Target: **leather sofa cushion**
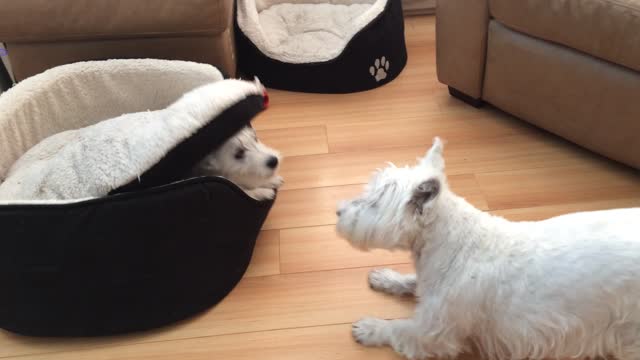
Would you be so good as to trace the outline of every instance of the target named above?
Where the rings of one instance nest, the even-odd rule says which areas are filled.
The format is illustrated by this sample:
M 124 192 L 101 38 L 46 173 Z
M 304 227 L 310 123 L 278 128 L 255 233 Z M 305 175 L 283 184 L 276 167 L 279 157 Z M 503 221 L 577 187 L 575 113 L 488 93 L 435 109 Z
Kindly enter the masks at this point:
M 635 70 L 640 72 L 640 1 L 635 0 L 489 0 L 491 17 L 508 27 L 528 35 L 560 44 L 591 55 Z
M 152 37 L 183 34 L 194 35 L 213 35 L 221 33 L 232 26 L 234 0 L 18 0 L 0 1 L 2 16 L 0 23 L 0 41 L 7 42 L 53 41 L 66 40 L 107 39 L 135 37 Z
M 584 147 L 640 170 L 640 123 L 638 119 L 640 104 L 637 100 L 640 89 L 640 74 L 621 66 L 617 66 L 566 47 L 538 39 L 507 28 L 496 21 L 490 21 L 486 73 L 483 90 L 483 99 L 505 111 Z

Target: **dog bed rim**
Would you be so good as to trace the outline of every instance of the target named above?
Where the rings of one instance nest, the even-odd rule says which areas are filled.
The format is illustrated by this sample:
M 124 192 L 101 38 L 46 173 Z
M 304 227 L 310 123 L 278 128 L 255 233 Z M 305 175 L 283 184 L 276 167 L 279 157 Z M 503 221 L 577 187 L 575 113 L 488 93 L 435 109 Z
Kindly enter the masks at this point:
M 195 74 L 208 77 L 213 81 L 225 80 L 217 68 L 210 64 L 199 63 L 191 61 L 144 58 L 133 58 L 131 59 L 117 59 L 80 61 L 57 66 L 25 79 L 0 95 L 0 130 L 11 125 L 3 120 L 11 119 L 7 115 L 22 111 L 30 106 L 38 107 L 38 99 L 48 98 L 52 88 L 56 88 L 60 84 L 74 84 L 80 75 L 85 79 L 90 79 L 95 76 L 105 79 L 113 76 L 116 81 L 124 76 L 135 76 L 142 68 L 146 74 L 157 73 L 163 73 L 176 74 L 185 72 L 190 82 L 196 79 Z M 21 153 L 8 164 L 0 155 L 0 184 L 6 179 L 8 170 L 26 151 L 54 133 L 45 133 L 43 137 L 32 143 L 24 149 L 20 149 Z M 124 112 L 111 112 L 110 116 L 102 117 L 98 120 L 104 120 L 122 115 Z M 151 110 L 160 110 L 161 108 L 151 109 L 147 107 L 138 109 L 130 112 L 137 112 Z M 72 128 L 56 129 L 55 133 L 58 133 Z M 198 81 L 197 86 L 204 85 L 208 81 Z M 177 94 L 174 100 L 167 102 L 166 106 L 179 98 Z
M 252 46 L 256 48 L 261 53 L 268 58 L 279 63 L 292 66 L 299 65 L 309 66 L 310 65 L 320 65 L 334 62 L 339 60 L 343 55 L 346 48 L 365 30 L 374 25 L 374 23 L 382 18 L 391 5 L 392 1 L 400 1 L 398 0 L 376 0 L 372 2 L 372 7 L 379 3 L 384 2 L 384 5 L 379 13 L 373 17 L 363 26 L 349 36 L 348 40 L 346 40 L 338 53 L 332 58 L 324 60 L 305 62 L 288 62 L 282 58 L 274 57 L 270 53 L 265 51 L 258 46 L 252 37 L 247 34 L 239 16 L 240 12 L 239 7 L 241 6 L 239 0 L 237 5 L 238 9 L 235 21 L 239 31 L 241 31 L 242 35 L 248 39 Z M 257 10 L 255 8 L 251 10 L 257 14 Z M 372 11 L 376 9 L 370 9 L 367 11 Z M 262 34 L 262 28 L 260 27 L 260 31 Z
M 307 67 L 320 66 L 338 62 L 347 55 L 345 54 L 344 49 L 334 58 L 322 61 L 317 61 L 305 63 L 291 63 L 278 59 L 273 58 L 266 54 L 243 32 L 242 32 L 241 36 L 243 36 L 247 39 L 250 46 L 268 58 L 269 60 L 281 65 Z M 384 14 L 391 5 L 391 1 L 387 1 L 384 10 L 357 32 L 353 36 L 346 45 L 345 48 L 351 43 L 358 40 L 364 31 L 375 25 L 385 14 Z M 238 25 L 238 30 L 240 30 L 239 23 Z
M 107 84 L 111 84 L 110 80 L 124 81 L 124 78 L 141 71 L 145 71 L 145 77 L 143 80 L 167 67 L 168 63 L 173 66 L 166 71 L 168 77 L 172 76 L 180 80 L 179 76 L 185 77 L 185 83 L 188 85 L 192 83 L 192 79 L 209 79 L 211 76 L 213 82 L 202 85 L 198 85 L 203 87 L 208 86 L 218 88 L 214 93 L 216 94 L 220 93 L 219 89 L 223 89 L 222 95 L 224 95 L 224 80 L 217 80 L 221 77 L 216 68 L 208 64 L 202 64 L 182 61 L 174 62 L 169 62 L 165 60 L 131 60 L 127 60 L 84 62 L 64 65 L 59 67 L 50 69 L 46 74 L 40 74 L 27 80 L 13 89 L 0 99 L 0 103 L 9 103 L 9 100 L 17 99 L 19 104 L 21 102 L 34 102 L 42 97 L 46 97 L 50 91 L 50 87 L 54 86 L 65 79 L 71 79 L 69 89 L 77 92 L 81 94 L 85 86 L 77 85 L 78 81 L 73 77 L 76 75 L 86 80 L 97 79 L 103 80 Z M 75 128 L 77 124 L 72 122 L 67 126 L 66 118 L 62 118 L 63 121 L 57 121 L 47 125 L 46 118 L 46 113 L 36 116 L 33 121 L 22 121 L 27 123 L 27 126 L 20 126 L 21 121 L 12 120 L 16 118 L 14 111 L 20 113 L 20 108 L 4 108 L 4 111 L 1 118 L 9 121 L 3 123 L 7 129 L 3 138 L 8 140 L 5 145 L 9 150 L 8 155 L 3 163 L 3 169 L 11 169 L 16 163 L 16 161 L 21 161 L 19 156 L 15 161 L 13 154 L 25 153 L 23 150 L 25 144 L 29 145 L 32 142 L 21 140 L 20 134 L 32 131 L 31 127 L 37 130 L 32 132 L 37 135 L 39 131 L 44 133 L 59 134 Z M 252 97 L 254 93 L 262 99 L 265 91 L 263 86 L 257 81 L 252 82 L 234 80 L 229 80 L 233 86 L 232 90 L 237 89 L 228 96 L 221 96 L 224 101 L 212 102 L 211 108 L 206 111 L 220 111 L 215 117 L 223 115 L 232 110 L 239 104 Z M 10 196 L 5 196 L 0 202 L 0 206 L 15 205 L 41 205 L 46 204 L 57 205 L 87 201 L 96 196 L 85 193 L 74 197 L 60 200 L 54 199 L 48 199 L 28 200 L 28 197 Z M 208 124 L 214 120 L 210 120 L 200 125 L 200 121 L 189 126 L 193 126 L 198 125 L 198 128 L 184 130 L 186 131 L 197 132 Z M 91 115 L 92 111 L 88 101 L 79 101 L 83 105 L 78 107 L 88 109 L 82 115 Z M 170 104 L 165 108 L 150 105 L 152 110 L 158 109 L 170 111 L 176 102 Z M 97 120 L 94 125 L 106 123 L 101 116 L 94 116 Z M 0 185 L 5 185 L 5 180 L 10 179 L 8 171 L 1 177 L 7 176 L 7 179 L 0 179 Z M 138 101 L 144 108 L 146 99 L 145 101 L 144 91 L 140 97 L 142 100 Z M 28 130 L 20 131 L 11 131 L 12 126 L 15 122 L 14 128 L 19 129 L 25 128 Z M 98 90 L 105 86 L 99 84 L 91 86 Z M 177 140 L 179 145 L 186 141 L 182 137 Z M 162 184 L 155 184 L 159 186 L 171 183 L 174 181 L 166 181 Z M 113 100 L 120 100 L 117 96 Z M 253 109 L 253 102 L 251 102 L 251 108 Z M 98 81 L 92 81 L 95 83 L 101 83 Z M 33 87 L 39 84 L 43 86 Z M 183 97 L 189 93 L 180 95 Z M 38 142 L 30 148 L 38 145 Z M 19 180 L 16 186 L 20 186 Z M 108 74 L 101 78 L 104 73 Z M 136 177 L 135 173 L 130 176 Z M 158 98 L 156 95 L 151 98 Z M 141 174 L 138 174 L 139 181 Z M 100 71 L 101 69 L 110 71 Z M 131 182 L 135 179 L 131 177 Z M 112 78 L 111 73 L 115 74 Z M 241 100 L 234 104 L 233 102 Z M 109 103 L 115 103 L 111 100 Z M 165 153 L 163 157 L 168 156 Z M 87 117 L 91 120 L 91 116 Z M 36 125 L 28 125 L 32 123 Z M 42 128 L 46 130 L 38 130 Z M 170 179 L 176 181 L 178 179 Z M 185 134 L 191 136 L 192 134 Z
M 72 79 L 77 75 L 67 71 L 68 69 L 83 65 L 87 66 L 86 72 L 101 70 L 105 60 L 89 60 L 85 61 L 79 61 L 56 66 L 45 70 L 41 73 L 29 77 L 15 84 L 8 90 L 0 94 L 0 97 L 11 93 L 13 89 L 19 85 L 21 88 L 25 88 L 36 94 L 47 93 L 48 85 L 68 79 Z M 147 58 L 133 58 L 129 59 L 113 59 L 107 60 L 112 64 L 123 64 L 129 66 L 125 69 L 133 73 L 133 65 L 138 62 L 145 62 L 147 66 L 154 66 L 161 67 L 169 61 L 175 64 L 179 64 L 193 68 L 209 68 L 216 71 L 220 75 L 222 79 L 227 79 L 219 69 L 209 64 L 180 60 L 170 60 Z M 32 96 L 24 100 L 31 101 Z M 4 111 L 1 107 L 0 111 Z
M 221 176 L 197 176 L 142 190 L 133 192 L 127 192 L 115 194 L 103 197 L 65 200 L 34 200 L 22 201 L 0 202 L 0 212 L 4 211 L 26 209 L 32 210 L 43 209 L 66 209 L 80 207 L 91 206 L 109 202 L 128 201 L 133 200 L 138 197 L 162 194 L 177 190 L 186 186 L 213 184 L 221 184 L 226 185 L 233 191 L 240 196 L 239 200 L 247 202 L 259 207 L 267 207 L 270 201 L 259 201 L 250 196 L 241 188 L 236 184 L 229 180 Z

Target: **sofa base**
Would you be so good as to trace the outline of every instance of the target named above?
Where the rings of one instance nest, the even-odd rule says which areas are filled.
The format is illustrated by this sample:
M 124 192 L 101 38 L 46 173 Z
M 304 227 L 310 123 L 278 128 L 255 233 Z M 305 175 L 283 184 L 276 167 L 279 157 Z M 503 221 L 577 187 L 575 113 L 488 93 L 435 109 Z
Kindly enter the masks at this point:
M 480 108 L 484 105 L 484 101 L 482 99 L 476 98 L 475 98 L 460 91 L 450 86 L 448 88 L 451 96 L 464 102 L 476 108 Z
M 493 20 L 489 27 L 488 52 L 482 98 L 493 106 L 595 152 L 640 170 L 640 104 L 637 100 L 640 93 L 640 73 L 599 59 L 560 45 L 544 41 L 510 29 Z
M 119 39 L 43 42 L 23 43 L 7 43 L 15 80 L 19 81 L 42 72 L 53 67 L 82 61 L 116 59 L 126 59 L 149 58 L 190 61 L 214 65 L 227 77 L 235 77 L 236 73 L 235 52 L 232 29 L 228 30 L 222 33 L 209 36 L 186 36 L 164 37 L 130 38 Z

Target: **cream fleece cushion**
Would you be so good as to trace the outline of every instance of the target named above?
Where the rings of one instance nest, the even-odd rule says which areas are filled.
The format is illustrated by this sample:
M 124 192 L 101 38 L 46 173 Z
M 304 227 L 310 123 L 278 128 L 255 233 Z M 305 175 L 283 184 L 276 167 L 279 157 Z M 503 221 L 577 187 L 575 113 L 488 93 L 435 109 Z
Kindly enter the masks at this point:
M 329 61 L 339 56 L 357 33 L 384 11 L 388 0 L 305 0 L 297 2 L 278 0 L 238 0 L 238 23 L 242 31 L 258 48 L 261 52 L 270 58 L 288 63 L 309 63 Z
M 212 66 L 187 62 L 159 60 L 111 60 L 107 61 L 78 63 L 59 67 L 25 80 L 0 97 L 0 182 L 0 201 L 6 203 L 38 200 L 49 201 L 92 198 L 105 195 L 110 191 L 133 180 L 158 161 L 177 144 L 191 135 L 222 111 L 248 95 L 262 95 L 263 89 L 259 83 L 223 79 L 219 71 Z

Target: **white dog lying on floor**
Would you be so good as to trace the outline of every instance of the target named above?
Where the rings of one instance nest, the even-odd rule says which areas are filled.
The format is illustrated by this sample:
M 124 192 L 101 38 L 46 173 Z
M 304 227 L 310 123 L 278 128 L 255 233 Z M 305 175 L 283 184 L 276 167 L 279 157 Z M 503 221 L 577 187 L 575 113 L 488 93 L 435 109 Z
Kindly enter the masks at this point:
M 444 172 L 443 145 L 437 137 L 433 146 L 417 166 L 401 168 L 391 167 L 380 171 L 374 176 L 361 197 L 339 206 L 337 231 L 360 249 L 377 248 L 411 250 L 414 257 L 417 275 L 402 275 L 388 269 L 373 271 L 368 278 L 371 288 L 395 295 L 413 294 L 419 299 L 415 312 L 411 319 L 387 320 L 367 318 L 353 324 L 353 335 L 359 343 L 369 346 L 389 346 L 410 359 L 423 359 L 433 357 L 455 357 L 475 345 L 490 359 L 529 359 L 614 356 L 621 360 L 640 360 L 640 208 L 578 213 L 561 216 L 538 222 L 511 222 L 477 209 L 449 190 Z
M 283 179 L 277 173 L 281 160 L 279 152 L 265 145 L 259 141 L 254 130 L 250 127 L 246 127 L 237 134 L 228 140 L 218 149 L 210 154 L 197 165 L 193 171 L 194 175 L 222 176 L 237 184 L 250 196 L 260 201 L 274 199 L 276 190 L 283 184 Z

